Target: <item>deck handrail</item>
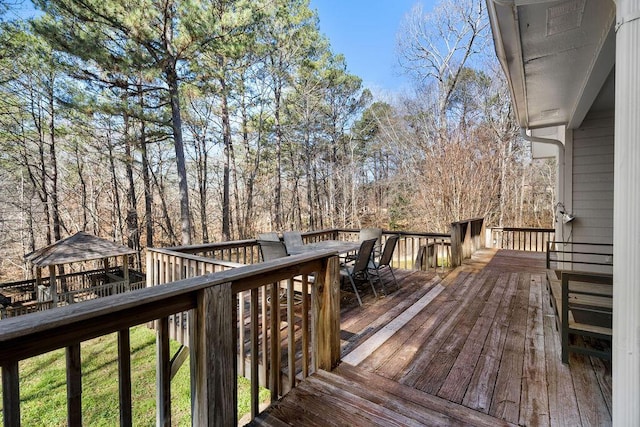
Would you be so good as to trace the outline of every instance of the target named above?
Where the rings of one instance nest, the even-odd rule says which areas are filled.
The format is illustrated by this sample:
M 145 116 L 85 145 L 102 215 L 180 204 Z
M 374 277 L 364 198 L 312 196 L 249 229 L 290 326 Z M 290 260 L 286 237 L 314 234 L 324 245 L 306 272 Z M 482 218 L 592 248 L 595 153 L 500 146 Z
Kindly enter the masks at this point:
M 392 267 L 410 269 L 423 267 L 427 265 L 414 261 L 420 256 L 422 248 L 430 244 L 445 245 L 449 243 L 451 237 L 450 233 L 444 233 L 409 231 L 383 230 L 382 238 L 383 244 L 387 237 L 395 235 L 401 236 L 392 260 Z M 168 250 L 182 253 L 197 254 L 201 256 L 245 264 L 260 262 L 259 247 L 257 239 L 245 239 L 237 241 L 221 242 L 164 248 Z M 316 242 L 322 240 L 357 240 L 357 236 L 360 230 L 355 228 L 331 228 L 300 233 L 306 243 Z M 443 264 L 449 264 L 448 259 L 444 259 Z
M 252 304 L 257 300 L 259 289 L 279 281 L 315 272 L 315 282 L 310 285 L 312 289 L 311 308 L 312 313 L 311 340 L 314 369 L 331 369 L 339 361 L 339 260 L 334 252 L 329 251 L 288 257 L 268 262 L 240 267 L 170 283 L 40 312 L 20 318 L 10 318 L 3 321 L 0 331 L 0 358 L 2 369 L 4 426 L 20 426 L 19 361 L 57 349 L 67 348 L 68 425 L 81 425 L 81 389 L 80 342 L 117 331 L 119 344 L 128 343 L 129 327 L 155 320 L 158 326 L 158 406 L 157 423 L 164 426 L 170 424 L 170 364 L 167 327 L 167 318 L 174 313 L 190 310 L 193 322 L 191 356 L 194 369 L 192 404 L 194 424 L 213 425 L 237 425 L 237 393 L 236 323 L 237 297 L 239 292 L 250 291 Z M 130 414 L 131 401 L 126 400 L 127 393 L 122 391 L 130 384 L 130 372 L 120 372 L 121 414 Z M 271 286 L 271 313 L 280 312 L 276 287 Z M 252 382 L 252 411 L 257 410 L 257 382 Z M 257 336 L 252 328 L 252 342 L 257 343 Z M 130 350 L 127 346 L 122 353 L 130 358 Z M 295 376 L 290 372 L 291 381 L 295 382 Z M 250 315 L 257 320 L 257 311 Z
M 487 227 L 486 237 L 487 246 L 500 249 L 518 250 L 538 252 L 546 252 L 547 246 L 547 242 L 554 240 L 555 234 L 555 229 L 551 228 L 531 227 Z

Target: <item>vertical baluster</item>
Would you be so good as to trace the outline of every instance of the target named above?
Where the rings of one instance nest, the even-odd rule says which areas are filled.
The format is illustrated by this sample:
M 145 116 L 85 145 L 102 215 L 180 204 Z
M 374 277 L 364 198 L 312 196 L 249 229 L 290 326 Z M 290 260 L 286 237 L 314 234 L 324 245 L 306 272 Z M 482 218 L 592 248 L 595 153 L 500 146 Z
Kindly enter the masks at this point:
M 80 341 L 71 345 L 66 348 L 66 366 L 67 388 L 67 422 L 68 426 L 82 426 L 82 402 L 81 393 L 82 395 L 81 370 Z
M 156 390 L 157 394 L 156 399 L 156 426 L 171 426 L 171 394 L 170 379 L 171 371 L 170 366 L 169 331 L 168 318 L 164 317 L 156 321 Z
M 18 361 L 4 361 L 2 367 L 2 379 L 3 401 L 3 419 L 5 427 L 15 427 L 20 426 L 20 403 L 19 380 L 19 376 Z
M 294 286 L 293 279 L 289 279 L 287 283 L 287 306 L 288 344 L 287 348 L 288 352 L 289 389 L 293 389 L 295 386 L 295 330 L 294 307 Z
M 280 339 L 279 316 L 279 291 L 280 287 L 279 283 L 272 283 L 271 288 L 270 313 L 270 377 L 269 386 L 271 393 L 271 401 L 273 402 L 279 398 L 280 368 Z
M 245 292 L 240 292 L 238 295 L 239 306 L 238 317 L 238 330 L 239 352 L 239 375 L 245 377 L 245 360 L 246 362 L 245 352 Z
M 259 363 L 258 322 L 258 289 L 255 288 L 250 290 L 250 324 L 251 346 L 250 368 L 251 382 L 251 418 L 254 419 L 259 412 L 259 378 L 258 367 Z
M 132 409 L 131 386 L 131 371 L 130 348 L 130 333 L 129 329 L 125 329 L 118 332 L 118 362 L 119 396 L 120 426 L 132 426 Z
M 270 290 L 269 286 L 262 286 L 261 291 L 261 346 L 262 346 L 261 353 L 261 361 L 262 365 L 261 382 L 265 387 L 268 387 L 270 372 L 268 361 L 268 309 L 267 294 Z
M 302 351 L 302 375 L 305 379 L 309 374 L 309 307 L 308 284 L 308 276 L 303 274 L 302 281 Z

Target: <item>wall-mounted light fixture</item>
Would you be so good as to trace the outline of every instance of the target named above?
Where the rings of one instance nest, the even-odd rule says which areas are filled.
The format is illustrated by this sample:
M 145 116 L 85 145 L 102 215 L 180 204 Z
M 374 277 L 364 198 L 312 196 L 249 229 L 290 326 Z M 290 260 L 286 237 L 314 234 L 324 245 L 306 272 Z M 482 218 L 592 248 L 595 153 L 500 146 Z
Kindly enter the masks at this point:
M 562 220 L 563 224 L 566 224 L 571 222 L 575 220 L 575 215 L 566 212 L 566 209 L 563 203 L 558 203 L 557 206 L 559 214 L 562 216 Z

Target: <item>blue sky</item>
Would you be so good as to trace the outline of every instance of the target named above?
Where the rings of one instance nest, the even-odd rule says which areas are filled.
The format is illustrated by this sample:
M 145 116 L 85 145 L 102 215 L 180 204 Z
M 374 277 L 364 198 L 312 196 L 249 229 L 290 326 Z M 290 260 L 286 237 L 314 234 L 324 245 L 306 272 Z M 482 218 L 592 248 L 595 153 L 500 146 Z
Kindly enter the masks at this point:
M 364 85 L 377 93 L 396 92 L 409 85 L 408 78 L 400 75 L 396 52 L 396 36 L 403 18 L 419 0 L 310 0 L 310 7 L 318 12 L 320 20 L 320 31 L 329 38 L 333 52 L 343 54 L 346 58 L 349 72 L 362 78 Z M 424 11 L 432 11 L 434 0 L 422 0 Z

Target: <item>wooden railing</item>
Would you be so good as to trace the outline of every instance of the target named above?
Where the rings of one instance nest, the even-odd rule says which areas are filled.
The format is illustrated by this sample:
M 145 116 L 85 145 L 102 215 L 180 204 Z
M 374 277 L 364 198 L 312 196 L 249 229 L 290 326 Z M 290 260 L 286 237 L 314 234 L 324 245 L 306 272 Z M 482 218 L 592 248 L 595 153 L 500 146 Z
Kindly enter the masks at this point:
M 107 274 L 122 275 L 122 267 L 112 267 L 106 270 L 104 268 L 99 269 L 69 273 L 62 275 L 57 275 L 56 279 L 58 283 L 58 291 L 62 294 L 62 283 L 70 291 L 90 287 L 95 280 L 94 278 Z M 28 279 L 30 280 L 17 281 L 4 283 L 0 283 L 0 291 L 4 290 L 8 291 L 14 289 L 21 291 L 31 290 L 35 292 L 36 279 Z M 135 270 L 130 269 L 129 273 L 132 283 L 138 277 L 144 278 L 144 274 Z M 40 279 L 40 284 L 46 286 L 50 286 L 50 276 L 45 276 Z
M 99 298 L 145 287 L 146 283 L 144 274 L 135 270 L 128 270 L 129 281 L 123 279 L 124 273 L 121 267 L 114 267 L 107 269 L 99 269 L 65 274 L 56 277 L 56 303 L 53 302 L 50 293 L 50 277 L 42 277 L 39 283 L 34 279 L 0 284 L 0 293 L 10 301 L 9 306 L 0 306 L 0 319 L 18 316 L 49 309 L 56 306 L 65 305 L 89 299 Z
M 428 269 L 431 265 L 422 259 L 426 256 L 425 249 L 430 246 L 436 246 L 439 256 L 439 266 L 446 266 L 450 265 L 449 256 L 450 234 L 442 233 L 432 233 L 397 231 L 388 231 L 384 230 L 382 238 L 383 245 L 388 237 L 395 235 L 400 236 L 392 261 L 392 267 L 406 269 Z M 251 264 L 260 262 L 259 246 L 256 240 L 246 240 L 167 248 L 171 251 L 196 255 L 205 258 L 209 258 L 242 264 Z M 307 243 L 329 240 L 358 241 L 359 229 L 340 229 L 336 228 L 302 233 L 303 240 Z
M 546 251 L 548 242 L 553 241 L 555 234 L 555 230 L 551 228 L 530 228 L 508 227 L 493 227 L 487 229 L 487 246 L 495 248 L 502 249 L 525 251 L 542 252 Z
M 169 318 L 176 313 L 188 312 L 190 353 L 192 369 L 192 419 L 194 425 L 237 426 L 237 356 L 241 330 L 245 331 L 250 363 L 251 393 L 251 411 L 254 416 L 258 411 L 258 385 L 267 386 L 271 391 L 272 399 L 276 399 L 296 384 L 299 379 L 318 369 L 330 369 L 338 363 L 340 349 L 339 320 L 339 260 L 332 252 L 293 256 L 273 261 L 204 274 L 217 268 L 208 260 L 188 259 L 181 261 L 172 254 L 158 250 L 158 259 L 149 253 L 147 261 L 148 274 L 155 280 L 169 281 L 192 274 L 196 276 L 171 283 L 49 310 L 22 317 L 4 320 L 0 329 L 0 362 L 2 366 L 3 414 L 5 426 L 20 426 L 20 380 L 19 361 L 60 348 L 66 348 L 67 406 L 68 426 L 82 426 L 82 375 L 80 357 L 82 341 L 117 332 L 119 348 L 118 355 L 121 424 L 131 425 L 131 387 L 129 327 L 154 321 L 157 332 L 157 425 L 171 425 L 171 358 L 169 352 Z M 307 295 L 306 287 L 311 288 L 310 297 L 303 297 L 299 308 L 294 305 L 293 278 L 300 278 L 303 290 L 302 295 Z M 268 364 L 268 381 L 259 382 L 258 363 Z M 281 296 L 281 280 L 287 281 L 286 291 Z M 239 315 L 242 306 L 247 306 L 247 317 Z M 279 317 L 286 306 L 286 320 Z M 308 279 L 313 273 L 314 281 Z
M 456 267 L 462 265 L 463 260 L 470 258 L 473 253 L 477 250 L 485 247 L 485 233 L 484 218 L 476 218 L 455 222 L 451 224 L 451 261 L 452 267 Z

